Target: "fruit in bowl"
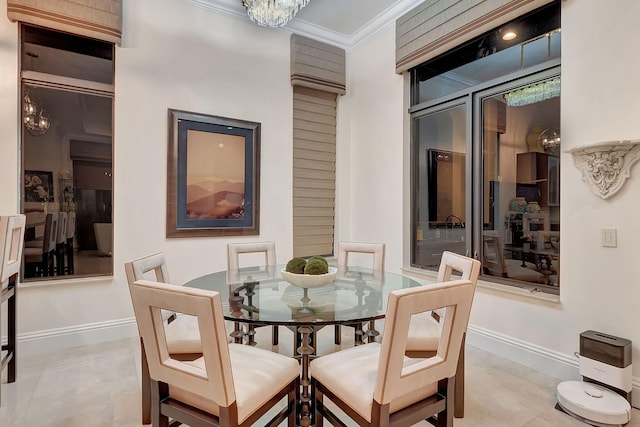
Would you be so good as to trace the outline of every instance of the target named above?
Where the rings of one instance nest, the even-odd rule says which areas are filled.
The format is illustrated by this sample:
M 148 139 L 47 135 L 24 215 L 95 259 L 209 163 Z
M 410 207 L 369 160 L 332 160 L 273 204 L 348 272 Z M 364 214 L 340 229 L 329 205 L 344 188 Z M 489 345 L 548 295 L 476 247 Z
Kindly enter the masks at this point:
M 315 256 L 311 258 L 307 261 L 302 258 L 293 258 L 287 264 L 286 268 L 281 270 L 282 277 L 288 282 L 295 286 L 306 288 L 318 287 L 326 285 L 330 283 L 335 279 L 337 272 L 337 268 L 329 267 L 328 263 L 324 257 Z M 304 260 L 304 266 L 301 265 Z

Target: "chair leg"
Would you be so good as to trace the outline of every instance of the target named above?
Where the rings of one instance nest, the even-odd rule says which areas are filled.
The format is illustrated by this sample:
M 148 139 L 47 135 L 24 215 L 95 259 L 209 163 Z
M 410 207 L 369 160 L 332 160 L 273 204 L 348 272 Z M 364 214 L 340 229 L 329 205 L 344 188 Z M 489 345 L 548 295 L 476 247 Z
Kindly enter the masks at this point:
M 149 369 L 144 346 L 142 339 L 140 339 L 141 351 L 141 392 L 142 420 L 142 424 L 150 424 L 152 421 L 151 413 L 152 409 L 151 398 L 151 380 L 149 372 Z
M 455 381 L 455 375 L 454 377 L 438 381 L 438 391 L 446 396 L 446 404 L 444 410 L 437 414 L 437 420 L 436 427 L 453 427 L 454 411 L 451 404 L 453 402 L 455 406 L 454 392 L 456 379 Z
M 64 245 L 59 243 L 56 247 L 55 255 L 56 261 L 55 265 L 56 271 L 56 275 L 64 275 L 65 273 L 64 262 Z
M 161 383 L 150 379 L 151 399 L 151 422 L 153 427 L 169 427 L 169 420 L 168 416 L 161 413 L 161 399 L 168 396 L 168 385 L 165 383 Z
M 465 374 L 465 350 L 466 332 L 463 336 L 462 343 L 460 350 L 454 384 L 454 416 L 457 418 L 463 418 L 464 416 L 465 392 L 464 394 Z
M 334 342 L 336 345 L 340 345 L 341 343 L 341 327 L 338 323 L 336 326 L 335 324 L 334 337 Z
M 72 238 L 67 241 L 66 247 L 67 269 L 67 274 L 72 275 L 74 274 L 74 259 L 73 244 L 73 240 Z
M 8 364 L 7 381 L 9 383 L 15 382 L 16 378 L 16 352 L 17 344 L 16 336 L 17 330 L 16 326 L 17 312 L 16 313 L 17 305 L 17 287 L 18 275 L 16 274 L 9 278 L 9 289 L 13 288 L 13 295 L 7 300 L 8 320 L 8 341 L 7 346 L 8 354 L 12 355 Z
M 278 326 L 273 326 L 272 329 L 272 345 L 276 346 L 277 344 L 278 346 L 279 338 L 279 331 Z
M 324 421 L 321 409 L 324 403 L 323 400 L 323 394 L 313 383 L 313 378 L 312 381 L 312 391 L 313 389 L 312 395 L 313 401 L 315 408 L 315 427 L 322 427 Z

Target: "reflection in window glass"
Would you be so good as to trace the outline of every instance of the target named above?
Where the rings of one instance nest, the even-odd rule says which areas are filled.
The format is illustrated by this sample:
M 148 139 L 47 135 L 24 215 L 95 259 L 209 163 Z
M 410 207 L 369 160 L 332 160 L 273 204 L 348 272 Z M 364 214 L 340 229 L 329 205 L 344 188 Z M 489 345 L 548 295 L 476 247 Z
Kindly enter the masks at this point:
M 528 283 L 555 286 L 559 286 L 559 190 L 560 96 L 537 102 L 532 102 L 512 107 L 506 103 L 504 93 L 484 99 L 482 103 L 483 117 L 483 221 L 483 265 L 485 274 Z
M 467 114 L 465 104 L 455 107 L 430 113 L 413 121 L 415 139 L 412 152 L 416 184 L 415 193 L 413 245 L 412 264 L 422 268 L 437 269 L 442 251 L 447 250 L 462 254 L 466 253 L 466 166 L 465 159 L 467 134 L 466 125 Z

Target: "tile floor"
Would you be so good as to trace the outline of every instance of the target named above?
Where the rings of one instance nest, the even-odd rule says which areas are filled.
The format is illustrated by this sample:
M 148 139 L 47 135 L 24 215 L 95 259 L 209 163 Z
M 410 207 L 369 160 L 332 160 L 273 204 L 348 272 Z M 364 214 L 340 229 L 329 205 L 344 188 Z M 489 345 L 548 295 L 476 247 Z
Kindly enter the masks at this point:
M 0 414 L 0 427 L 105 427 L 109 426 L 140 427 L 140 355 L 137 337 L 96 345 L 91 345 L 19 359 L 18 382 L 6 385 L 6 373 L 2 377 L 2 388 Z M 555 409 L 555 388 L 559 380 L 468 345 L 467 353 L 466 418 L 454 420 L 455 427 L 559 427 L 584 426 L 584 424 Z M 333 343 L 333 328 L 325 328 L 319 332 L 320 354 L 335 350 Z M 288 355 L 292 350 L 291 333 L 281 328 L 279 351 Z M 270 328 L 259 328 L 257 340 L 270 348 Z M 634 409 L 629 427 L 640 427 L 640 410 Z M 343 328 L 343 345 L 349 345 L 351 328 Z M 425 421 L 417 426 L 428 426 Z

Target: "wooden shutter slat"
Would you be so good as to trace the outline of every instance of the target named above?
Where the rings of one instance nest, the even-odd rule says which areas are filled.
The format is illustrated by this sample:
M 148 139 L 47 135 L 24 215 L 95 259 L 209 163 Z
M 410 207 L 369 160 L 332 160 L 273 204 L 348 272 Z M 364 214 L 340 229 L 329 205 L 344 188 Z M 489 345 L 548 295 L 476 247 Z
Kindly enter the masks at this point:
M 336 108 L 336 95 L 304 87 L 294 86 L 293 142 L 293 256 L 329 255 L 333 253 L 335 201 L 335 168 Z

